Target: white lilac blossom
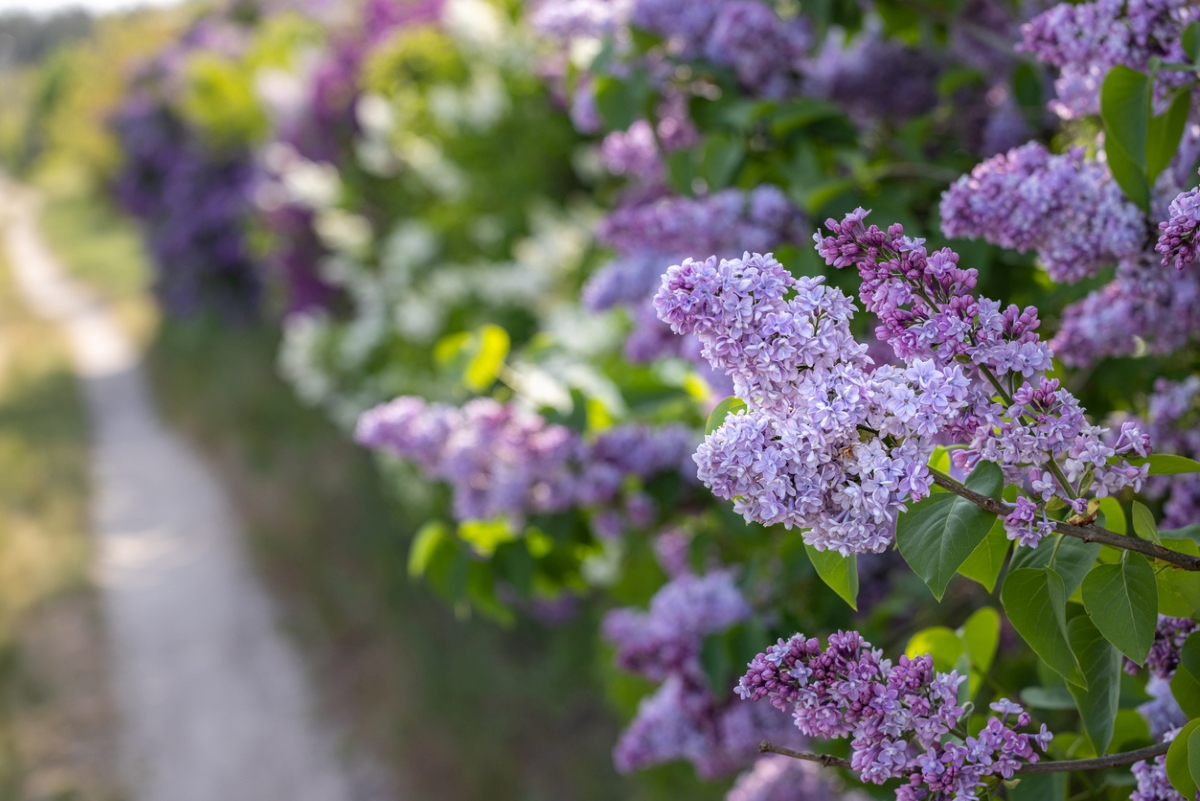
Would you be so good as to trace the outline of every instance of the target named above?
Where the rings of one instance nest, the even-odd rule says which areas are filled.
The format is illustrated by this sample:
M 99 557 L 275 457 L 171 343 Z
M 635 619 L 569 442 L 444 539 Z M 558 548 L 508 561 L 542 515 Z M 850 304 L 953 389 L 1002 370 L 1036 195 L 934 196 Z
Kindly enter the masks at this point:
M 1182 61 L 1186 58 L 1181 42 L 1183 30 L 1190 21 L 1200 18 L 1200 12 L 1192 0 L 1095 0 L 1079 4 L 1061 3 L 1035 17 L 1022 27 L 1023 42 L 1017 48 L 1060 70 L 1055 85 L 1058 97 L 1051 106 L 1063 118 L 1075 118 L 1099 112 L 1099 88 L 1112 66 L 1122 64 L 1137 69 L 1147 69 L 1151 59 L 1157 57 L 1167 61 Z M 1185 73 L 1159 72 L 1158 88 L 1183 84 L 1187 79 Z
M 1033 142 L 986 160 L 955 182 L 943 195 L 940 206 L 943 233 L 950 238 L 980 238 L 999 246 L 1020 251 L 1036 251 L 1052 279 L 1059 282 L 1073 282 L 1096 273 L 1099 269 L 1140 253 L 1145 233 L 1144 214 L 1125 197 L 1105 164 L 1085 159 L 1082 149 L 1077 148 L 1064 155 L 1051 155 L 1041 143 Z
M 684 462 L 694 440 L 689 430 L 679 425 L 658 428 L 636 425 L 613 427 L 590 442 L 564 426 L 549 424 L 541 416 L 485 398 L 473 400 L 459 408 L 443 404 L 428 404 L 420 398 L 402 397 L 365 412 L 359 420 L 355 438 L 362 444 L 414 462 L 426 473 L 452 485 L 455 515 L 459 520 L 509 517 L 519 521 L 529 514 L 608 504 L 620 495 L 629 477 L 645 479 L 659 473 L 687 468 Z M 633 501 L 633 516 L 646 523 L 645 497 Z
M 710 688 L 699 660 L 703 638 L 748 619 L 752 611 L 736 586 L 732 572 L 718 569 L 700 577 L 682 570 L 654 596 L 647 612 L 621 608 L 607 614 L 603 626 L 604 637 L 615 645 L 617 666 L 663 684 L 641 702 L 637 715 L 623 733 L 613 752 L 618 771 L 629 772 L 679 758 L 689 760 L 703 778 L 714 778 L 750 765 L 758 755 L 757 744 L 764 739 L 801 745 L 787 718 L 766 704 L 741 704 L 729 693 L 715 695 Z
M 864 306 L 880 318 L 877 336 L 890 344 L 898 357 L 911 366 L 931 360 L 930 370 L 965 365 L 967 403 L 959 405 L 956 419 L 939 431 L 968 447 L 954 451 L 955 465 L 967 471 L 981 460 L 997 462 L 1010 482 L 1026 484 L 1039 507 L 1056 497 L 1081 513 L 1088 493 L 1102 498 L 1129 486 L 1140 490 L 1149 468 L 1132 466 L 1121 456 L 1148 456 L 1150 440 L 1133 421 L 1124 423 L 1110 444 L 1107 429 L 1088 423 L 1075 397 L 1043 374 L 1051 365 L 1051 351 L 1036 335 L 1039 322 L 1035 308 L 1002 307 L 996 301 L 972 295 L 978 271 L 958 267 L 958 255 L 947 248 L 929 254 L 922 241 L 905 237 L 898 223 L 885 230 L 863 224 L 867 212 L 859 208 L 841 221 L 827 220 L 832 236 L 814 235 L 819 253 L 832 267 L 856 266 L 862 281 L 859 294 Z M 1009 537 L 1035 544 L 1048 527 L 1043 516 L 1040 527 L 1027 498 L 1013 513 L 1007 525 Z
M 1037 763 L 1036 744 L 1045 751 L 1053 737 L 1043 724 L 1037 734 L 1018 734 L 1016 730 L 1030 725 L 1031 718 L 1020 706 L 1004 698 L 989 706 L 995 712 L 976 735 L 943 741 L 946 735 L 956 730 L 965 710 L 957 704 L 959 686 L 966 677 L 934 671 L 932 656 L 901 657 L 895 665 L 854 631 L 831 634 L 823 651 L 818 640 L 798 634 L 754 657 L 736 689 L 739 696 L 752 702 L 767 699 L 778 709 L 792 713 L 797 728 L 806 736 L 830 739 L 851 738 L 851 765 L 864 782 L 879 784 L 895 778 L 908 778 L 897 790 L 897 801 L 944 801 L 977 797 L 977 789 L 991 776 L 1009 779 L 1024 762 Z
M 967 402 L 968 381 L 959 364 L 935 367 L 931 360 L 915 360 L 905 368 L 885 365 L 872 371 L 866 348 L 855 341 L 848 326 L 855 307 L 850 299 L 818 278 L 793 278 L 773 257 L 745 254 L 742 259 L 686 261 L 669 269 L 654 303 L 659 315 L 676 333 L 696 335 L 711 366 L 732 377 L 735 392 L 751 409 L 733 415 L 707 437 L 696 454 L 699 479 L 719 497 L 734 501 L 734 509 L 755 523 L 801 527 L 807 544 L 843 553 L 882 552 L 892 542 L 896 516 L 908 501 L 926 497 L 932 481 L 926 463 L 934 446 L 931 438 L 958 416 Z
M 1180 269 L 1195 263 L 1200 246 L 1195 234 L 1200 224 L 1200 186 L 1178 194 L 1171 203 L 1169 209 L 1170 219 L 1159 224 L 1159 228 L 1162 232 L 1154 249 L 1162 256 L 1162 265 Z

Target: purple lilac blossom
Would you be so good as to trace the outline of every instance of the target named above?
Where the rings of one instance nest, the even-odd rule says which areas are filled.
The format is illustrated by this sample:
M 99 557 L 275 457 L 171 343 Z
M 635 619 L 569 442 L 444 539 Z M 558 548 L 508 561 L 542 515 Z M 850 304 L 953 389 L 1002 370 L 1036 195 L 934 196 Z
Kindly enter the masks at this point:
M 161 305 L 172 315 L 186 315 L 212 310 L 230 318 L 244 318 L 256 314 L 263 288 L 246 236 L 256 176 L 250 153 L 244 148 L 214 148 L 156 97 L 148 93 L 137 93 L 119 111 L 113 124 L 126 158 L 115 180 L 115 194 L 121 204 L 143 224 L 155 272 L 154 291 Z
M 458 408 L 443 404 L 429 404 L 416 397 L 401 397 L 363 413 L 355 433 L 359 443 L 414 462 L 430 475 L 452 485 L 455 515 L 459 520 L 488 519 L 503 515 L 518 520 L 533 512 L 560 512 L 572 507 L 605 505 L 619 496 L 628 477 L 648 478 L 664 471 L 686 469 L 685 459 L 695 439 L 684 426 L 651 427 L 635 425 L 613 427 L 589 442 L 565 427 L 547 423 L 541 416 L 481 397 Z
M 753 247 L 757 251 L 765 252 L 781 244 L 800 240 L 805 222 L 803 214 L 795 208 L 778 187 L 764 184 L 748 192 L 736 189 L 726 189 L 701 198 L 667 197 L 648 203 L 618 208 L 601 223 L 597 231 L 597 239 L 625 255 L 648 250 L 699 255 L 717 253 L 731 255 L 730 250 Z
M 717 12 L 704 49 L 705 56 L 713 63 L 731 67 L 736 75 L 740 84 L 756 97 L 783 98 L 798 92 L 801 64 L 813 40 L 808 25 L 802 17 L 784 21 L 768 5 L 756 0 L 732 0 L 722 4 Z
M 805 93 L 833 101 L 847 110 L 859 124 L 866 125 L 880 117 L 904 119 L 927 112 L 938 103 L 937 82 L 940 66 L 925 50 L 907 47 L 888 40 L 877 30 L 869 29 L 857 35 L 847 45 L 845 32 L 838 30 L 831 30 L 821 48 L 805 65 Z M 886 81 L 878 80 L 881 75 L 889 76 Z
M 758 743 L 764 739 L 802 746 L 802 741 L 787 719 L 768 704 L 740 704 L 730 692 L 719 698 L 710 690 L 698 657 L 704 637 L 748 619 L 753 612 L 736 586 L 732 571 L 718 570 L 702 576 L 681 572 L 655 594 L 647 612 L 619 608 L 607 614 L 603 626 L 604 637 L 616 646 L 617 666 L 663 684 L 641 702 L 637 715 L 623 733 L 614 750 L 614 763 L 622 773 L 677 759 L 690 761 L 702 778 L 714 778 L 750 765 L 758 755 Z
M 1059 330 L 1050 344 L 1057 356 L 1068 366 L 1077 367 L 1088 366 L 1103 358 L 1129 356 L 1142 352 L 1161 354 L 1178 350 L 1194 339 L 1200 331 L 1200 270 L 1164 270 L 1157 253 L 1151 252 L 1120 261 L 1113 281 L 1064 309 Z
M 1172 453 L 1192 458 L 1200 457 L 1200 376 L 1193 375 L 1180 382 L 1172 382 L 1161 378 L 1156 381 L 1153 394 L 1149 398 L 1147 419 L 1152 439 L 1160 452 Z M 1164 529 L 1182 528 L 1200 521 L 1200 474 L 1185 474 L 1177 476 L 1153 478 L 1147 492 L 1158 496 L 1167 495 L 1160 524 Z
M 827 771 L 814 763 L 776 754 L 769 754 L 759 758 L 751 769 L 740 776 L 726 795 L 724 801 L 832 801 L 836 799 L 860 799 L 866 801 L 866 797 L 858 793 L 841 794 L 833 784 Z
M 1173 677 L 1180 662 L 1180 650 L 1188 638 L 1196 630 L 1198 623 L 1188 618 L 1160 615 L 1153 642 L 1144 666 L 1151 676 L 1163 679 L 1169 679 Z M 1135 663 L 1126 658 L 1124 664 L 1127 673 L 1136 674 L 1139 669 Z
M 700 644 L 706 635 L 722 631 L 749 618 L 753 612 L 736 585 L 732 571 L 718 570 L 702 576 L 685 573 L 671 580 L 654 595 L 646 612 L 629 609 L 618 609 L 608 613 L 603 624 L 604 637 L 616 646 L 616 664 L 621 670 L 636 673 L 654 681 L 664 681 L 670 674 L 686 672 L 699 657 Z
M 968 383 L 959 364 L 936 369 L 931 361 L 916 360 L 906 369 L 885 365 L 870 372 L 864 346 L 855 342 L 848 326 L 854 303 L 820 278 L 793 278 L 773 257 L 745 254 L 742 259 L 699 262 L 688 260 L 669 269 L 654 303 L 659 315 L 676 333 L 696 335 L 710 364 L 732 377 L 735 391 L 751 408 L 731 416 L 707 437 L 696 454 L 700 480 L 750 521 L 802 528 L 806 544 L 843 553 L 882 552 L 892 542 L 896 515 L 908 500 L 919 500 L 928 494 L 932 480 L 926 464 L 934 446 L 930 437 L 963 411 Z
M 1200 11 L 1191 0 L 1095 0 L 1081 4 L 1060 3 L 1022 26 L 1023 41 L 1017 48 L 1060 70 L 1055 85 L 1058 97 L 1050 106 L 1063 118 L 1074 118 L 1098 113 L 1100 86 L 1110 69 L 1119 63 L 1143 71 L 1154 57 L 1176 62 L 1186 60 L 1182 44 L 1182 32 L 1188 23 L 1200 17 Z M 1160 95 L 1164 88 L 1180 85 L 1187 80 L 1185 73 L 1159 72 L 1156 88 Z
M 1159 228 L 1162 232 L 1154 249 L 1162 255 L 1162 265 L 1181 269 L 1194 263 L 1200 250 L 1200 245 L 1197 241 L 1196 232 L 1200 224 L 1200 186 L 1178 194 L 1171 203 L 1169 209 L 1170 219 L 1159 224 Z
M 965 677 L 936 672 L 929 654 L 912 659 L 903 655 L 895 665 L 854 631 L 832 634 L 824 651 L 817 639 L 797 634 L 787 641 L 781 640 L 753 659 L 735 691 L 745 700 L 769 699 L 776 708 L 793 714 L 796 727 L 806 736 L 830 739 L 851 738 L 851 765 L 864 782 L 880 784 L 892 778 L 909 777 L 897 791 L 897 801 L 939 801 L 975 797 L 977 789 L 990 775 L 1009 779 L 1024 761 L 1036 764 L 1035 743 L 1045 751 L 1053 737 L 1043 724 L 1038 734 L 1018 734 L 1015 730 L 1029 725 L 1032 719 L 1021 707 L 1004 698 L 989 707 L 1000 716 L 990 716 L 981 732 L 958 743 L 941 739 L 956 727 L 964 712 L 957 702 L 958 687 Z
M 1167 773 L 1166 755 L 1161 755 L 1150 761 L 1141 761 L 1133 764 L 1131 769 L 1137 783 L 1137 787 L 1130 796 L 1130 801 L 1188 801 L 1171 786 Z M 1179 730 L 1173 729 L 1162 736 L 1160 741 L 1167 742 L 1173 741 Z M 1200 792 L 1196 796 L 1200 800 Z
M 1154 699 L 1137 707 L 1139 713 L 1146 719 L 1153 740 L 1159 740 L 1169 731 L 1180 728 L 1188 722 L 1188 717 L 1181 709 L 1171 693 L 1169 680 L 1156 676 L 1151 676 L 1146 685 L 1146 692 Z
M 898 357 L 908 363 L 931 359 L 930 369 L 943 369 L 952 365 L 969 364 L 967 402 L 943 432 L 968 447 L 954 451 L 955 465 L 966 471 L 982 459 L 1000 464 L 1009 483 L 1027 482 L 1043 504 L 1056 496 L 1082 514 L 1087 502 L 1080 495 L 1085 489 L 1102 498 L 1129 486 L 1139 490 L 1149 470 L 1113 457 L 1125 455 L 1148 456 L 1150 440 L 1133 421 L 1123 424 L 1111 443 L 1105 440 L 1109 430 L 1088 423 L 1075 397 L 1041 374 L 1051 366 L 1051 351 L 1035 332 L 1040 324 L 1034 307 L 1002 309 L 998 302 L 972 295 L 978 271 L 958 267 L 958 256 L 948 248 L 929 254 L 921 241 L 904 237 L 902 225 L 893 224 L 886 232 L 863 223 L 867 212 L 859 208 L 840 222 L 827 220 L 832 236 L 815 235 L 818 251 L 832 267 L 856 266 L 862 281 L 859 294 L 864 306 L 881 320 L 876 335 L 890 344 Z M 1023 503 L 1008 527 L 1008 537 L 1034 543 L 1044 530 Z
M 1064 155 L 1051 155 L 1041 143 L 1033 142 L 984 161 L 958 180 L 943 194 L 940 207 L 943 233 L 949 238 L 980 238 L 999 246 L 1020 251 L 1036 251 L 1051 277 L 1058 282 L 1073 282 L 1096 273 L 1100 268 L 1140 253 L 1145 235 L 1144 214 L 1126 198 L 1105 164 L 1086 160 L 1080 147 Z

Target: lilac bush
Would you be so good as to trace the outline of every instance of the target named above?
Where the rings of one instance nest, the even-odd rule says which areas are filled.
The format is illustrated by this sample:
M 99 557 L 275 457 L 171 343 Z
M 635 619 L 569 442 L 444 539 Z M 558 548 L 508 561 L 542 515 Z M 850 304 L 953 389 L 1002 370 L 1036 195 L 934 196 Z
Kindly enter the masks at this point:
M 798 634 L 771 647 L 754 658 L 737 687 L 738 696 L 751 701 L 767 699 L 778 709 L 792 713 L 797 728 L 807 736 L 828 739 L 851 738 L 851 766 L 865 782 L 879 784 L 894 778 L 909 778 L 897 791 L 899 801 L 972 798 L 991 775 L 1010 779 L 1023 762 L 1035 763 L 1040 759 L 1034 745 L 1046 751 L 1053 737 L 1043 724 L 1037 734 L 1018 734 L 1016 730 L 1030 725 L 1031 717 L 1018 705 L 1004 698 L 989 706 L 1000 715 L 990 717 L 977 735 L 963 737 L 961 744 L 943 738 L 956 730 L 965 711 L 958 703 L 958 687 L 966 677 L 934 671 L 932 657 L 901 658 L 894 664 L 854 631 L 831 634 L 823 651 L 818 640 Z

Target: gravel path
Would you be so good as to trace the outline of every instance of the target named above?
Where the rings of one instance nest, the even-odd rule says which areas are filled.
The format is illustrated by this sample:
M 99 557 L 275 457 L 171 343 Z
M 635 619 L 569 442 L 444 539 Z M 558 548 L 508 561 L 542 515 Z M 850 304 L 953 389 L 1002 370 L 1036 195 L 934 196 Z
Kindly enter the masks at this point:
M 121 720 L 122 773 L 133 801 L 351 801 L 365 797 L 335 754 L 336 736 L 315 719 L 314 701 L 300 657 L 277 629 L 273 607 L 248 566 L 237 523 L 213 476 L 193 452 L 161 422 L 150 402 L 134 346 L 101 305 L 63 272 L 36 232 L 37 197 L 0 179 L 0 217 L 5 225 L 9 260 L 22 294 L 35 312 L 59 322 L 68 334 L 77 372 L 83 381 L 92 427 L 93 518 L 101 589 Z

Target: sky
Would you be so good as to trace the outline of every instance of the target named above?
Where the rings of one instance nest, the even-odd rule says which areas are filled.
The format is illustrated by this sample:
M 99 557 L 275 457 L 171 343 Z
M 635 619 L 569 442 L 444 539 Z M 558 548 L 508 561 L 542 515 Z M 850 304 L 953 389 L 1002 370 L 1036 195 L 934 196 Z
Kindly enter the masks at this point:
M 175 4 L 181 0 L 0 0 L 0 13 L 17 10 L 48 13 L 72 7 L 82 7 L 96 13 L 101 13 L 128 9 L 134 7 L 152 5 L 161 6 Z

